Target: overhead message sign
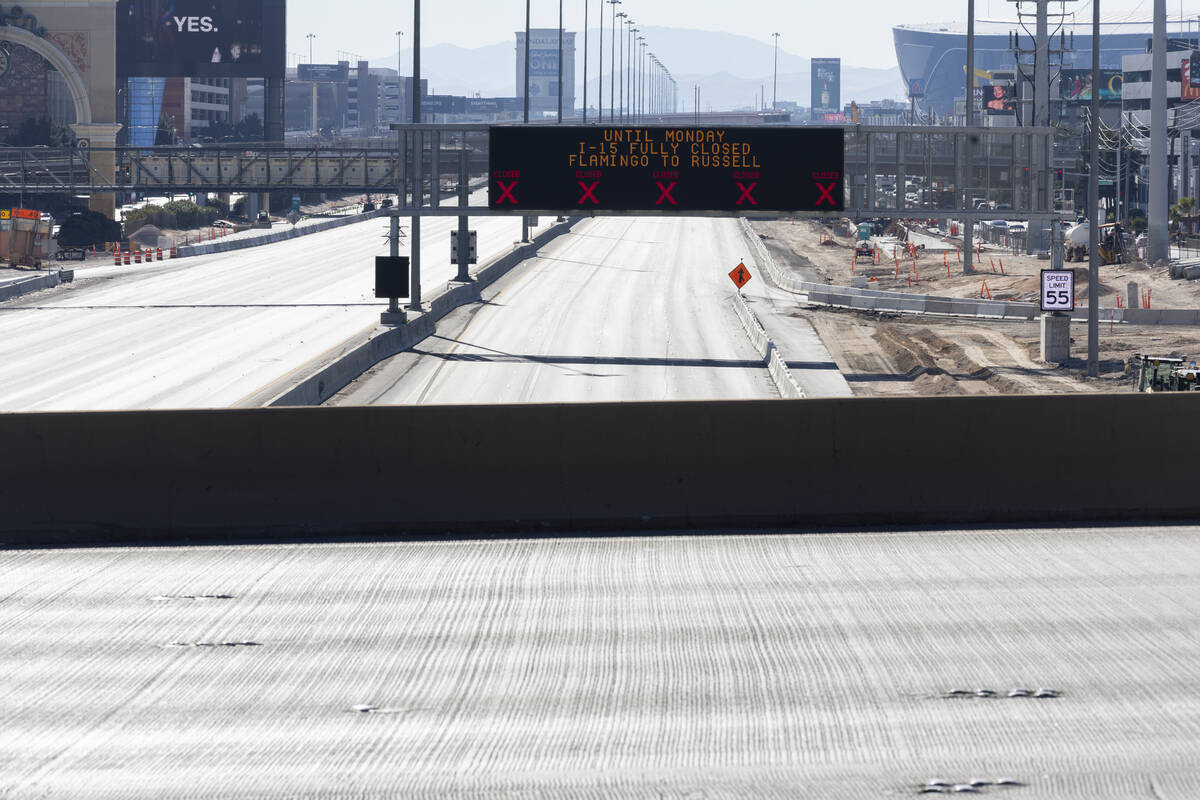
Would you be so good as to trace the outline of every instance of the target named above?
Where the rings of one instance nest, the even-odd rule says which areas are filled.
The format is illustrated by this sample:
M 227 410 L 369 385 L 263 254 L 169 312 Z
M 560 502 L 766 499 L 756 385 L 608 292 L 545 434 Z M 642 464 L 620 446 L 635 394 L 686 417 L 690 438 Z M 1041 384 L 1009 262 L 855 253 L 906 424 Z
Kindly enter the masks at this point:
M 490 129 L 490 159 L 489 208 L 503 210 L 552 210 L 642 212 L 738 212 L 843 211 L 844 131 L 840 128 L 707 127 L 703 128 L 621 127 L 535 127 L 495 126 Z
M 1075 309 L 1074 294 L 1074 282 L 1075 276 L 1073 270 L 1041 270 L 1041 298 L 1040 307 L 1042 311 L 1071 311 Z
M 134 77 L 283 77 L 285 69 L 286 0 L 118 0 L 116 7 L 117 33 L 117 72 L 119 78 Z

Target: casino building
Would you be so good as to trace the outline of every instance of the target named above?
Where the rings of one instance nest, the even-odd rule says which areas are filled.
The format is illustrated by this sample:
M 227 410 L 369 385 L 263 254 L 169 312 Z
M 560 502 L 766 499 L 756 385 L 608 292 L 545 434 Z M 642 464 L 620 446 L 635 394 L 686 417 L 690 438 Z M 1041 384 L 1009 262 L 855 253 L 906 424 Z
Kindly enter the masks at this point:
M 907 86 L 915 79 L 924 80 L 925 97 L 916 99 L 918 110 L 944 116 L 956 113 L 956 100 L 963 100 L 966 62 L 966 28 L 962 22 L 940 25 L 906 25 L 893 28 L 894 42 L 899 66 Z M 1012 22 L 979 21 L 976 25 L 975 48 L 976 84 L 982 86 L 993 83 L 992 73 L 1014 74 L 1016 65 L 1009 32 L 1018 27 Z M 1107 26 L 1114 32 L 1101 34 L 1101 69 L 1121 71 L 1123 56 L 1147 53 L 1151 36 L 1150 23 L 1125 23 Z M 1062 69 L 1091 69 L 1091 26 L 1090 22 L 1065 27 L 1067 48 L 1061 55 Z M 1168 26 L 1168 38 L 1196 40 L 1198 34 L 1194 28 L 1189 32 L 1177 22 Z M 1030 37 L 1022 30 L 1021 47 L 1027 50 L 1031 47 Z M 1051 47 L 1057 51 L 1064 40 L 1055 35 Z M 1052 102 L 1059 95 L 1052 90 Z M 1059 58 L 1054 54 L 1052 64 Z

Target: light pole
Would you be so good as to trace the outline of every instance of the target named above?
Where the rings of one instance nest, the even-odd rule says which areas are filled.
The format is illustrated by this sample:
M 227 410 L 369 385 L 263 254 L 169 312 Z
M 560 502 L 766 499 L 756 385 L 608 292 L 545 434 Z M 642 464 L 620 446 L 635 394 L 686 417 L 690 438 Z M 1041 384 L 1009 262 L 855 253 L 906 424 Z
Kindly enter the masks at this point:
M 645 56 L 647 44 L 645 37 L 639 36 L 638 65 L 638 82 L 636 91 L 638 114 L 639 118 L 644 117 L 644 104 L 645 74 Z
M 629 15 L 625 12 L 619 12 L 616 17 L 621 20 L 620 53 L 617 62 L 621 69 L 622 78 L 624 72 L 624 38 L 625 25 Z M 624 99 L 624 82 L 622 79 L 619 84 L 618 93 L 618 109 Z M 615 85 L 617 82 L 617 72 L 614 70 L 612 78 Z M 617 39 L 616 28 L 614 28 L 614 43 Z
M 396 31 L 398 42 L 398 59 L 397 82 L 397 114 L 396 123 L 403 123 L 403 104 L 402 55 L 402 31 Z
M 598 121 L 603 124 L 603 29 L 604 17 L 603 8 L 604 0 L 600 0 L 599 20 L 598 75 Z M 585 0 L 585 4 L 591 1 Z
M 636 75 L 635 70 L 636 65 L 635 54 L 639 29 L 631 26 L 629 46 L 627 55 L 628 63 L 628 73 L 626 77 L 627 86 L 626 99 L 626 108 L 627 118 L 631 121 L 635 120 L 634 88 Z
M 586 124 L 587 120 L 587 106 L 588 88 L 587 84 L 588 68 L 588 15 L 590 0 L 584 0 L 585 19 L 584 30 L 584 65 L 583 98 L 583 123 Z
M 311 33 L 306 35 L 306 37 L 309 41 L 310 57 L 309 61 L 310 65 L 314 63 L 313 60 L 313 41 L 316 37 L 317 34 Z
M 778 64 L 778 53 L 780 33 L 776 32 L 772 34 L 775 40 L 774 68 L 773 89 L 773 96 L 772 111 L 777 110 L 777 86 Z
M 610 122 L 614 121 L 615 82 L 610 80 Z M 615 74 L 616 62 L 616 43 L 615 38 L 610 47 L 610 72 Z M 612 27 L 615 32 L 616 29 L 616 6 L 621 4 L 621 0 L 607 0 L 612 7 Z
M 530 21 L 530 0 L 526 0 L 526 14 L 524 48 L 524 89 L 523 120 L 526 125 L 529 121 L 529 108 L 530 104 L 529 97 L 530 67 L 529 63 L 530 51 L 530 32 L 531 28 Z
M 632 119 L 632 58 L 633 44 L 637 31 L 634 20 L 630 19 L 627 23 L 628 27 L 623 33 L 628 34 L 622 38 L 623 51 L 622 88 L 624 97 L 623 104 L 626 120 Z

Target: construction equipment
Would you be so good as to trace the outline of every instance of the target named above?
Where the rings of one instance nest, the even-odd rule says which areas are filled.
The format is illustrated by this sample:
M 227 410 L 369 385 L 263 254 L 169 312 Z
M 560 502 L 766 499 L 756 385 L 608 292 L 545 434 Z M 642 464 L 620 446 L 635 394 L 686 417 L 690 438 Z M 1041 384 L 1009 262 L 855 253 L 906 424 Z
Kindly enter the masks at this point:
M 1107 223 L 1099 226 L 1100 242 L 1098 252 L 1100 263 L 1106 265 L 1126 263 L 1130 260 L 1124 240 L 1124 232 L 1118 223 Z M 1090 223 L 1080 223 L 1067 230 L 1064 236 L 1065 260 L 1069 262 L 1080 262 L 1087 261 L 1089 257 L 1088 253 L 1090 233 Z
M 862 223 L 857 226 L 857 239 L 855 247 L 855 256 L 872 258 L 874 254 L 874 248 L 871 242 L 871 238 L 874 227 L 872 223 Z
M 1191 361 L 1188 366 L 1184 366 L 1185 359 L 1174 357 L 1143 355 L 1133 355 L 1127 364 L 1127 372 L 1136 375 L 1134 386 L 1137 392 L 1196 391 L 1200 388 L 1200 372 L 1195 361 Z

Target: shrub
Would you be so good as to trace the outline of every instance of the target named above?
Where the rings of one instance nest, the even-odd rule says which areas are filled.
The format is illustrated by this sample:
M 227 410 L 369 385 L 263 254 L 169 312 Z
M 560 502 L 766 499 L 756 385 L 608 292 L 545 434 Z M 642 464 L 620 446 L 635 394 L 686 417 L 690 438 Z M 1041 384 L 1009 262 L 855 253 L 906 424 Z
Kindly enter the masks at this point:
M 58 239 L 61 246 L 86 247 L 121 240 L 121 226 L 102 213 L 89 210 L 74 213 L 62 222 Z

